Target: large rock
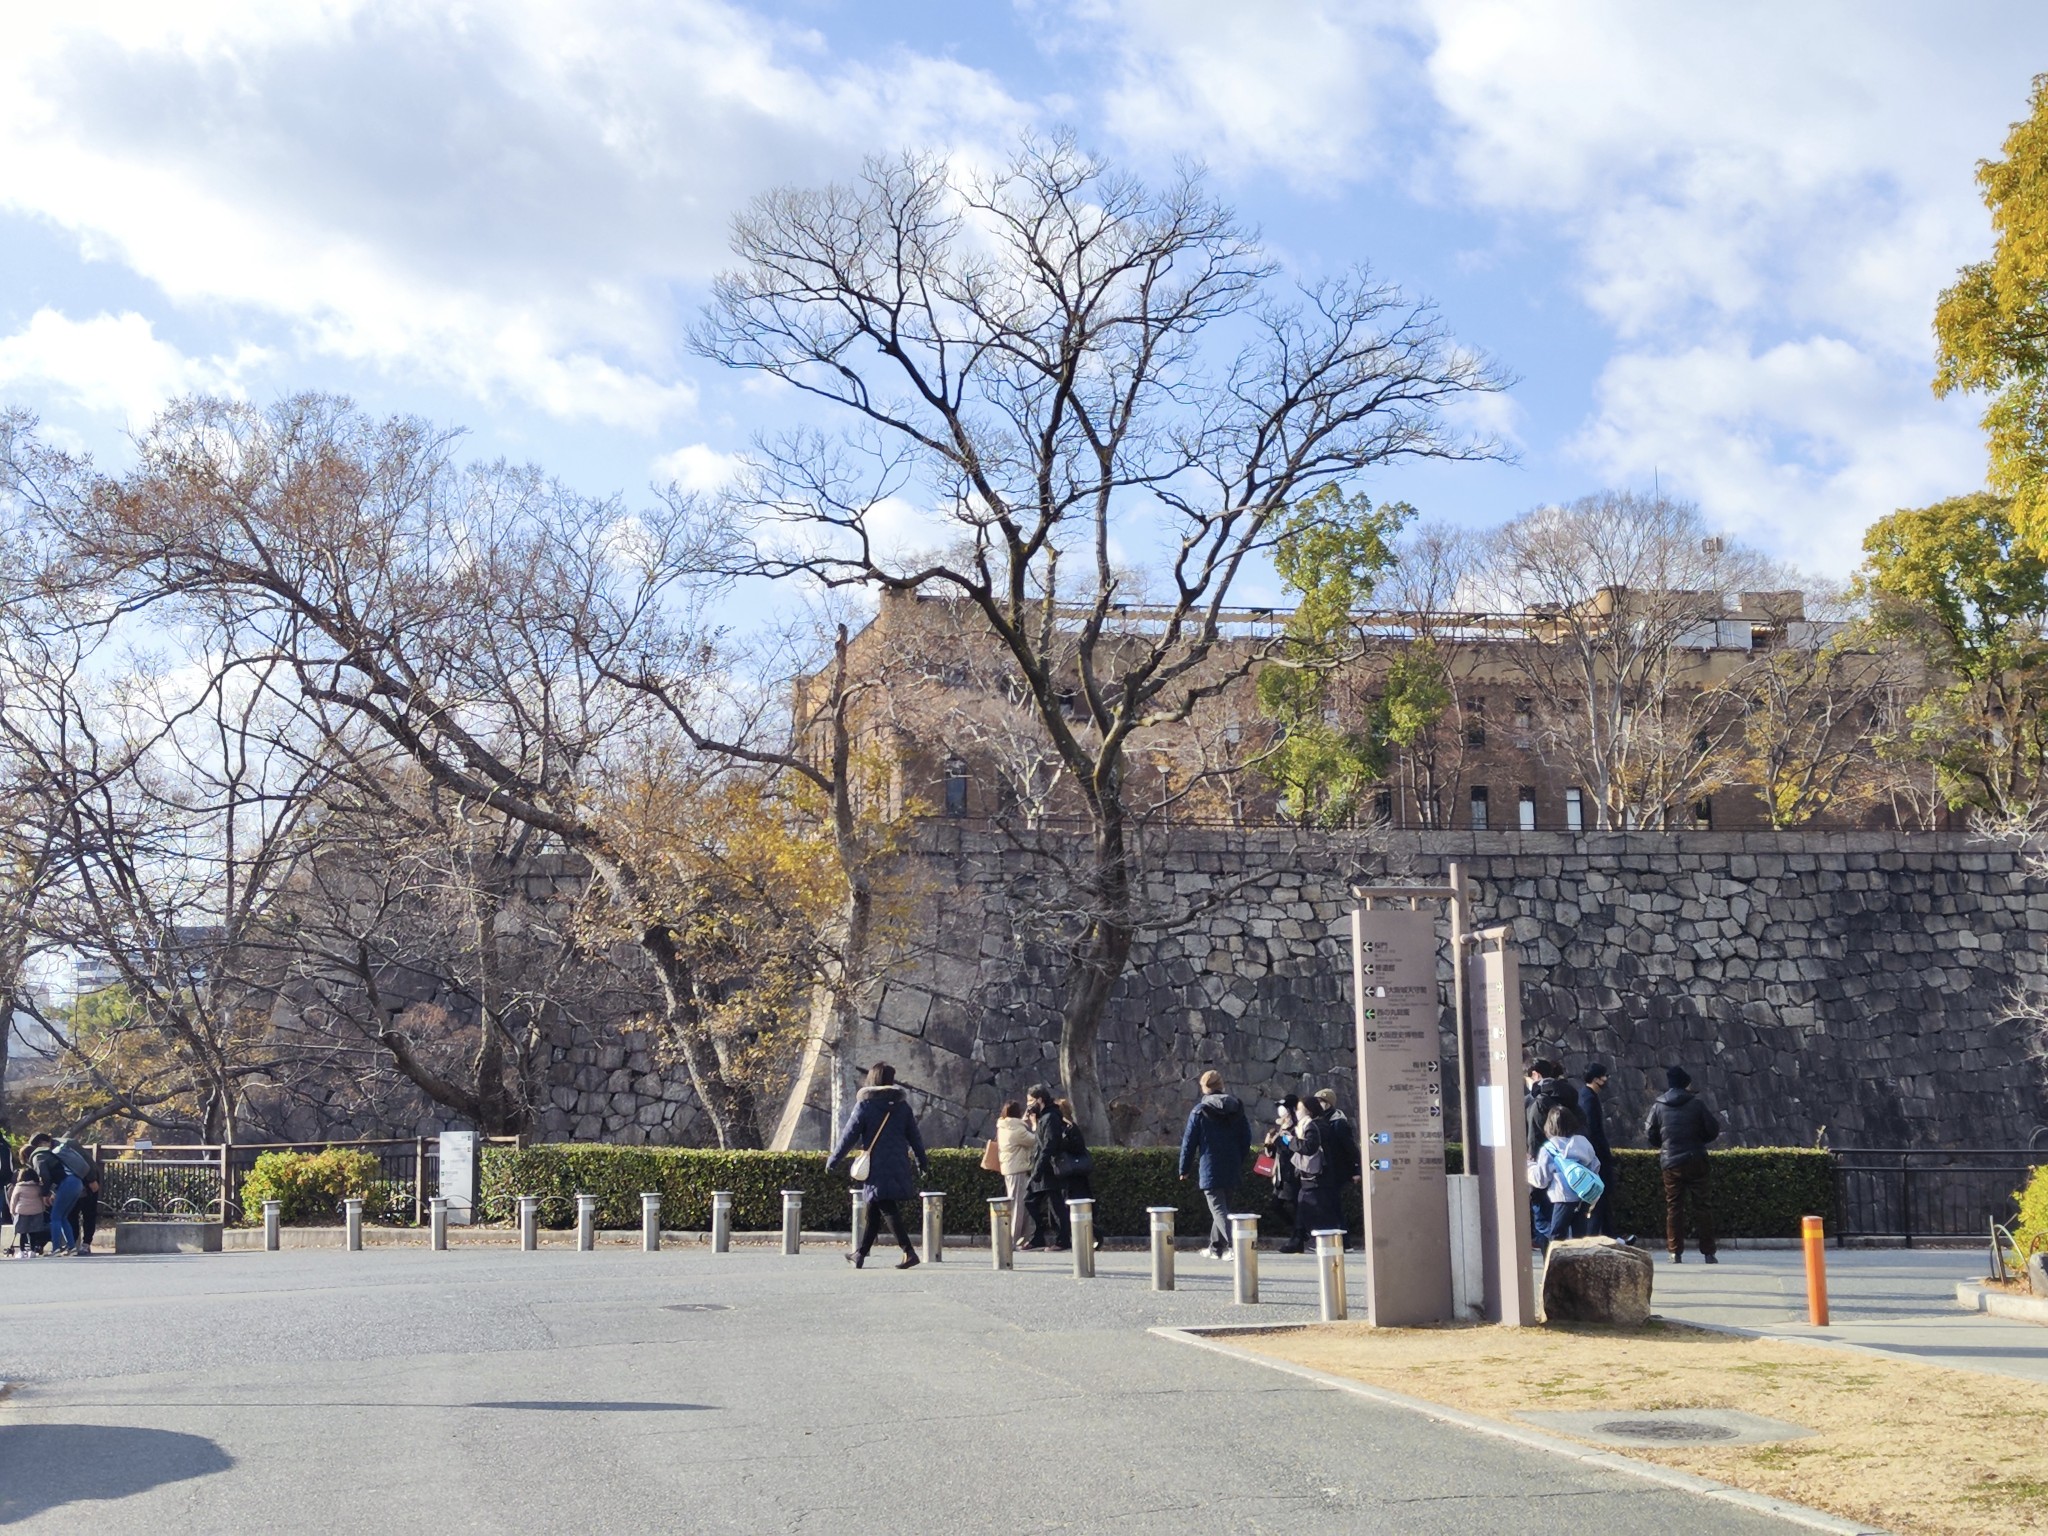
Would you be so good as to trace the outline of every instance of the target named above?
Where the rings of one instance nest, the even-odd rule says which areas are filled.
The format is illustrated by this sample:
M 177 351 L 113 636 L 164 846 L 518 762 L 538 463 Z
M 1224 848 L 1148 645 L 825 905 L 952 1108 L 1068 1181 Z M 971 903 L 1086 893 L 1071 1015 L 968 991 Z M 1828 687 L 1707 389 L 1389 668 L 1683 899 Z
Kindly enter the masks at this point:
M 2026 1275 L 2031 1292 L 2035 1297 L 2048 1298 L 2048 1253 L 2035 1253 L 2029 1257 L 2026 1268 Z
M 1605 1237 L 1562 1240 L 1552 1245 L 1545 1260 L 1541 1304 L 1545 1321 L 1640 1325 L 1649 1318 L 1654 1265 L 1649 1253 Z

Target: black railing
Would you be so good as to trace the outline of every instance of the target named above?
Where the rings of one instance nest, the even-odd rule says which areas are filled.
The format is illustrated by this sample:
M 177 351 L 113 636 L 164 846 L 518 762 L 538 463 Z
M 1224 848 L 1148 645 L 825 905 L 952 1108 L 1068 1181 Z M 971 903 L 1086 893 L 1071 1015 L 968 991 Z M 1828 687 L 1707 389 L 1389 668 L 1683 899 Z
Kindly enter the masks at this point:
M 232 1222 L 242 1218 L 241 1189 L 259 1156 L 274 1152 L 315 1153 L 335 1149 L 367 1153 L 377 1158 L 380 1186 L 365 1211 L 372 1223 L 418 1224 L 424 1221 L 427 1203 L 439 1187 L 437 1137 L 338 1142 L 101 1146 L 93 1149 L 102 1171 L 102 1208 L 125 1219 L 215 1218 Z M 517 1138 L 484 1138 L 493 1143 Z
M 1838 1243 L 1852 1238 L 1902 1241 L 1909 1247 L 1917 1240 L 1985 1239 L 1990 1221 L 2010 1222 L 2016 1205 L 2015 1192 L 2024 1186 L 2035 1167 L 2048 1162 L 2048 1149 L 1875 1149 L 1835 1148 L 1836 1234 Z

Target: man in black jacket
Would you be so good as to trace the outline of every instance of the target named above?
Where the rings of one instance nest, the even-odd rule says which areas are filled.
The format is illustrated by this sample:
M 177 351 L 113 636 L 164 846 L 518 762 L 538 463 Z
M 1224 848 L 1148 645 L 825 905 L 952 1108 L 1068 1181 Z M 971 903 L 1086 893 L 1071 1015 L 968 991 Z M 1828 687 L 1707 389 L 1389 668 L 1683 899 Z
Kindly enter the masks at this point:
M 1645 1124 L 1645 1140 L 1658 1150 L 1667 1211 L 1667 1246 L 1672 1262 L 1682 1262 L 1687 1209 L 1690 1204 L 1702 1259 L 1708 1264 L 1716 1263 L 1716 1245 L 1707 1189 L 1709 1176 L 1708 1145 L 1720 1135 L 1720 1122 L 1703 1101 L 1690 1092 L 1690 1075 L 1684 1068 L 1674 1065 L 1666 1070 L 1668 1090 L 1653 1103 Z
M 1604 1106 L 1600 1093 L 1608 1079 L 1608 1070 L 1603 1062 L 1593 1061 L 1585 1064 L 1582 1074 L 1582 1085 L 1577 1092 L 1578 1109 L 1585 1126 L 1584 1134 L 1596 1153 L 1599 1172 L 1605 1187 L 1591 1214 L 1590 1234 L 1612 1237 L 1612 1213 L 1618 1166 L 1604 1122 Z

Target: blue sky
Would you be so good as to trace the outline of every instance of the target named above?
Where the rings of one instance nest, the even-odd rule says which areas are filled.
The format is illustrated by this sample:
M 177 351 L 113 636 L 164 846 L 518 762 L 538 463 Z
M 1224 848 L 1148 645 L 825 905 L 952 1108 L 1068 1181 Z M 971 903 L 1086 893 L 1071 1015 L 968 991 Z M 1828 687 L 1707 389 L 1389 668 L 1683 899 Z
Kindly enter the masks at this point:
M 844 175 L 863 154 L 916 146 L 993 159 L 1020 129 L 1061 127 L 1143 173 L 1195 156 L 1291 268 L 1310 275 L 1359 261 L 1437 302 L 1461 339 L 1496 356 L 1520 381 L 1486 420 L 1516 444 L 1514 464 L 1394 470 L 1367 488 L 1474 525 L 1604 486 L 1662 487 L 1697 499 L 1711 521 L 1809 569 L 1847 571 L 1871 518 L 1981 483 L 1974 403 L 1932 399 L 1929 324 L 1935 292 L 1990 240 L 1972 180 L 2048 63 L 2048 7 L 2035 4 L 1548 4 L 1431 0 L 1349 5 L 1162 0 L 872 5 L 668 0 L 69 3 L 16 9 L 0 66 L 0 401 L 34 408 L 55 436 L 111 459 L 162 400 L 191 389 L 268 396 L 313 387 L 467 426 L 477 453 L 537 459 L 588 491 L 639 494 L 655 478 L 712 486 L 768 406 L 682 345 L 736 208 L 767 187 Z

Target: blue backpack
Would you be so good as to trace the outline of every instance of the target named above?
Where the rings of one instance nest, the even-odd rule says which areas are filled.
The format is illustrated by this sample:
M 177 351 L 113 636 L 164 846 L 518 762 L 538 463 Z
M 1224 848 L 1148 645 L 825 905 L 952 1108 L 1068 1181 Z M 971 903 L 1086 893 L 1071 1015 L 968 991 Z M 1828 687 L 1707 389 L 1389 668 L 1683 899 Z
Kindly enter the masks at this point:
M 1558 1172 L 1563 1182 L 1579 1201 L 1588 1204 L 1596 1203 L 1604 1193 L 1604 1181 L 1594 1169 L 1546 1145 L 1544 1151 Z

